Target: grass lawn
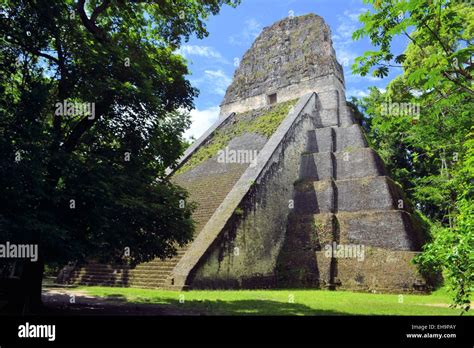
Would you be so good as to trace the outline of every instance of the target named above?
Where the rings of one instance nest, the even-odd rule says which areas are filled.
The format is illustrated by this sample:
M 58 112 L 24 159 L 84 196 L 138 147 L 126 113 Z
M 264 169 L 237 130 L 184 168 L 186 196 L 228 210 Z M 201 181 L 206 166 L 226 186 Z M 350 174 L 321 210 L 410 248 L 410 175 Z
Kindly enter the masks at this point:
M 76 290 L 95 296 L 113 299 L 119 299 L 132 303 L 146 303 L 163 305 L 170 309 L 191 311 L 209 315 L 459 315 L 461 310 L 449 308 L 449 296 L 443 288 L 429 295 L 411 295 L 381 294 L 360 293 L 343 291 L 309 290 L 257 290 L 223 291 L 219 290 L 209 291 L 191 291 L 183 292 L 146 289 L 102 287 L 77 287 Z M 472 310 L 467 314 L 472 316 Z

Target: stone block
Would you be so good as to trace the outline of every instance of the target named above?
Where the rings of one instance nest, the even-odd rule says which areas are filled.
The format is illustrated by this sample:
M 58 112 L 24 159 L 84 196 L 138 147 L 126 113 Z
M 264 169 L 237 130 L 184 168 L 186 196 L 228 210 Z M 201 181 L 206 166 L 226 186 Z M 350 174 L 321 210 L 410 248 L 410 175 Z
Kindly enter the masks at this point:
M 320 250 L 322 245 L 328 244 L 335 240 L 338 240 L 339 236 L 338 237 L 337 223 L 335 215 L 331 213 L 321 213 L 319 214 L 294 214 L 288 227 L 288 234 L 287 235 L 288 245 L 291 245 L 291 250 L 306 250 L 310 249 L 315 250 Z
M 298 183 L 295 187 L 295 205 L 296 211 L 304 214 L 309 213 L 315 214 L 329 212 L 348 212 L 377 210 L 397 210 L 401 199 L 400 192 L 397 186 L 387 177 L 382 176 L 378 177 L 368 177 L 335 181 L 331 180 L 305 181 Z
M 316 131 L 315 130 L 311 130 L 307 132 L 307 139 L 305 148 L 305 152 L 308 153 L 318 152 L 318 147 L 316 135 Z
M 355 122 L 352 111 L 350 107 L 344 103 L 344 105 L 341 105 L 339 111 L 339 122 L 341 127 L 348 127 L 353 126 Z
M 344 179 L 359 178 L 377 176 L 382 176 L 386 174 L 385 168 L 382 161 L 375 151 L 369 148 L 357 148 L 356 150 L 333 153 L 328 152 L 308 153 L 303 154 L 301 159 L 300 178 L 306 180 L 322 180 L 334 178 L 339 180 Z
M 415 230 L 412 219 L 408 213 L 404 211 L 392 210 L 387 211 L 364 211 L 352 213 L 342 212 L 338 212 L 336 216 L 339 226 L 341 241 L 395 250 L 406 250 L 417 251 L 421 247 L 419 242 L 420 236 L 419 231 Z
M 408 293 L 417 292 L 425 282 L 423 278 L 411 262 L 418 253 L 409 251 L 395 251 L 372 247 L 367 247 L 363 250 L 365 255 L 363 260 L 355 258 L 346 258 L 342 257 L 333 259 L 327 257 L 324 251 L 316 252 L 316 261 L 320 278 L 320 286 L 323 287 L 331 281 L 337 283 L 336 288 L 342 290 L 375 291 L 385 292 Z M 333 269 L 331 271 L 331 261 Z
M 322 180 L 324 181 L 302 182 L 295 186 L 295 212 L 303 214 L 314 214 L 332 212 L 334 211 L 335 196 L 334 183 L 330 180 Z
M 320 109 L 316 118 L 316 127 L 319 128 L 335 126 L 339 126 L 339 122 L 338 109 Z
M 375 176 L 382 176 L 386 174 L 386 171 L 383 162 L 376 152 L 369 148 L 358 148 L 351 151 L 336 152 L 334 155 L 336 163 L 335 168 L 335 176 L 337 180 L 355 178 L 359 178 Z M 309 168 L 310 164 L 307 165 Z
M 322 109 L 333 109 L 338 110 L 339 108 L 339 92 L 336 88 L 332 90 L 325 91 L 319 92 L 317 93 L 318 99 L 318 106 Z
M 399 192 L 392 180 L 384 176 L 379 177 L 368 177 L 355 179 L 341 180 L 336 180 L 337 196 L 337 201 L 336 205 L 338 211 L 345 211 L 349 212 L 367 210 L 389 210 L 398 208 Z
M 311 131 L 315 134 L 311 136 L 310 139 L 312 141 L 309 145 L 308 151 L 313 152 L 333 152 L 333 146 L 334 146 L 333 142 L 334 136 L 333 134 L 334 130 L 330 126 L 325 128 L 321 128 Z
M 333 148 L 335 148 L 335 151 L 338 152 L 345 151 L 357 148 L 367 147 L 367 143 L 362 131 L 359 125 L 355 124 L 349 127 L 341 127 L 335 128 L 335 133 L 336 135 Z
M 333 154 L 329 152 L 324 152 L 320 153 L 315 153 L 305 154 L 301 156 L 300 178 L 304 180 L 310 180 L 314 181 L 319 180 L 330 179 L 334 177 L 334 163 Z

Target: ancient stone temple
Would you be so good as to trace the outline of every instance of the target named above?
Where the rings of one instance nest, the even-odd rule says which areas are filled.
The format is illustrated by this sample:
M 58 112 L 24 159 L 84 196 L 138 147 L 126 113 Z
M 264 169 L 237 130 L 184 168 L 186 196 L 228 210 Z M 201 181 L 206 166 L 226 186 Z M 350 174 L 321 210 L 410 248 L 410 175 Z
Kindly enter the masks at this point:
M 95 264 L 79 269 L 73 269 L 66 280 L 88 284 L 173 288 L 273 288 L 292 287 L 395 291 L 413 291 L 423 286 L 423 279 L 410 262 L 423 243 L 420 225 L 414 217 L 412 208 L 397 184 L 390 179 L 379 156 L 370 148 L 360 127 L 354 120 L 352 109 L 346 104 L 343 71 L 332 46 L 330 29 L 321 17 L 310 13 L 304 16 L 284 19 L 264 29 L 242 59 L 222 103 L 220 119 L 186 151 L 175 170 L 170 173 L 172 180 L 189 191 L 190 197 L 198 206 L 194 214 L 196 229 L 194 241 L 179 251 L 176 257 L 168 260 L 156 260 L 131 269 Z

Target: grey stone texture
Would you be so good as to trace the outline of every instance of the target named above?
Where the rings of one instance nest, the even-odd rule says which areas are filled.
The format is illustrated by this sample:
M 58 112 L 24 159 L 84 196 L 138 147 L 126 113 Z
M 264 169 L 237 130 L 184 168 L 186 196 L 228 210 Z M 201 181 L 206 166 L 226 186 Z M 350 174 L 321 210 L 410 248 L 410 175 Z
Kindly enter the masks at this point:
M 264 29 L 244 56 L 234 74 L 233 81 L 228 89 L 221 105 L 222 115 L 226 115 L 231 112 L 243 112 L 247 110 L 260 107 L 266 103 L 270 94 L 277 93 L 278 102 L 296 98 L 315 91 L 320 92 L 324 91 L 324 87 L 333 83 L 327 80 L 330 76 L 343 82 L 343 74 L 341 65 L 337 62 L 335 52 L 332 46 L 331 33 L 328 26 L 321 17 L 314 14 L 310 14 L 303 16 L 286 18 Z
M 366 247 L 364 251 L 365 255 L 364 259 L 356 262 L 352 259 L 346 258 L 339 258 L 333 259 L 326 257 L 325 252 L 321 251 L 316 252 L 316 263 L 319 271 L 318 276 L 320 288 L 335 288 L 333 287 L 362 291 L 395 293 L 398 294 L 408 292 L 408 293 L 423 289 L 424 284 L 424 280 L 418 273 L 416 267 L 410 262 L 417 254 L 417 252 L 392 250 L 372 247 Z
M 380 176 L 387 175 L 382 161 L 376 152 L 369 148 L 357 148 L 350 152 L 349 151 L 335 152 L 306 153 L 302 156 L 300 178 L 306 180 L 323 180 L 332 178 L 339 180 L 354 178 L 361 178 L 375 176 Z
M 316 98 L 314 93 L 302 98 L 272 136 L 259 154 L 256 166 L 248 168 L 206 225 L 173 271 L 172 284 L 177 285 L 198 287 L 259 287 L 268 286 L 269 282 L 273 282 L 273 272 L 279 250 L 284 239 L 288 213 L 288 206 L 293 194 L 292 185 L 287 185 L 298 178 L 300 155 L 304 149 L 307 130 L 314 128 L 314 110 Z
M 253 96 L 275 92 L 286 86 L 298 84 L 301 80 L 324 76 L 335 73 L 342 79 L 342 69 L 336 59 L 332 43 L 330 30 L 322 18 L 313 14 L 304 16 L 284 19 L 263 30 L 251 47 L 244 55 L 234 75 L 233 82 L 228 88 L 222 104 L 226 104 L 241 99 L 245 99 Z

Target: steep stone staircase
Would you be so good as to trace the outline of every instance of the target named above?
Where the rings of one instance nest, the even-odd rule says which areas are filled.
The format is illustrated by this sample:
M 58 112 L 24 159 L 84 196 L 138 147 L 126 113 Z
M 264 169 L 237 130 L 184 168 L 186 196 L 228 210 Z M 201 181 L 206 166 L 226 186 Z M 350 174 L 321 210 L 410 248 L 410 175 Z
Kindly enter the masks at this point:
M 177 255 L 172 258 L 164 260 L 156 259 L 150 262 L 141 264 L 132 269 L 126 266 L 115 266 L 92 262 L 81 268 L 73 268 L 69 276 L 68 282 L 83 285 L 121 286 L 131 286 L 143 288 L 156 288 L 165 287 L 166 281 L 169 274 L 186 251 L 187 247 L 182 247 L 177 250 Z
M 325 99 L 316 120 L 317 127 L 309 132 L 306 150 L 301 157 L 300 178 L 295 184 L 295 208 L 289 219 L 286 241 L 279 259 L 278 282 L 281 286 L 295 286 L 303 284 L 310 287 L 337 287 L 370 289 L 375 281 L 378 289 L 397 283 L 402 289 L 420 281 L 408 264 L 415 251 L 419 249 L 421 243 L 419 227 L 411 216 L 412 210 L 399 187 L 387 175 L 383 162 L 375 151 L 369 148 L 359 125 L 354 124 L 350 109 L 344 105 L 339 108 L 338 93 Z M 334 243 L 364 247 L 365 256 L 363 260 L 328 257 L 324 254 L 328 245 L 333 247 Z M 393 272 L 393 266 L 406 268 L 406 272 Z M 373 275 L 371 279 L 365 279 L 360 273 Z M 396 273 L 399 279 L 387 279 Z
M 123 286 L 145 288 L 161 288 L 174 289 L 173 285 L 169 278 L 173 269 L 188 249 L 189 245 L 177 248 L 177 255 L 166 260 L 157 259 L 137 265 L 134 269 L 127 266 L 109 265 L 96 262 L 90 262 L 85 266 L 80 268 L 72 266 L 63 269 L 57 280 L 58 283 L 65 283 L 85 285 Z M 197 203 L 197 207 L 193 214 L 193 218 L 196 223 L 196 235 L 199 233 L 247 167 L 247 165 L 233 164 L 226 168 L 225 172 L 214 174 L 197 169 L 195 173 L 186 173 L 176 176 L 172 181 L 188 190 L 190 201 Z

